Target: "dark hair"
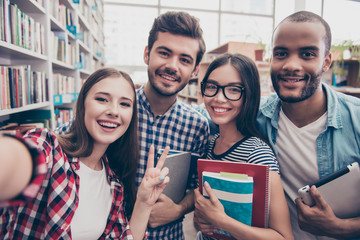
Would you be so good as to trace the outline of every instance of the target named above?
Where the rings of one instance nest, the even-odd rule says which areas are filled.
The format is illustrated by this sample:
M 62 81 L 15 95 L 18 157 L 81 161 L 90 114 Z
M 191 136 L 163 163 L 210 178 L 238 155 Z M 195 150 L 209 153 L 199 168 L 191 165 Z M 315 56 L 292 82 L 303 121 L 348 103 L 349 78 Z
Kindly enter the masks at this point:
M 328 54 L 331 48 L 331 43 L 332 39 L 331 30 L 329 24 L 320 16 L 312 12 L 304 11 L 300 11 L 292 14 L 287 17 L 281 21 L 279 25 L 284 22 L 320 22 L 323 26 L 325 30 L 325 35 L 324 39 L 325 45 L 325 54 Z M 275 28 L 274 33 L 276 29 L 277 28 Z
M 198 20 L 194 17 L 185 12 L 177 12 L 169 11 L 155 18 L 154 22 L 151 29 L 149 33 L 148 42 L 148 49 L 150 53 L 154 43 L 157 39 L 158 35 L 158 32 L 168 32 L 174 34 L 181 35 L 193 38 L 199 40 L 199 49 L 197 54 L 195 67 L 199 64 L 206 50 L 205 42 L 202 36 L 203 32 L 201 28 Z
M 135 200 L 135 180 L 138 161 L 137 112 L 136 98 L 133 103 L 133 112 L 131 122 L 125 133 L 118 139 L 109 145 L 106 151 L 106 155 L 109 161 L 110 168 L 115 172 L 119 179 L 124 184 L 125 200 L 127 214 L 131 214 Z M 84 120 L 85 116 L 85 109 L 84 105 L 86 97 L 89 91 L 95 84 L 108 77 L 119 77 L 128 81 L 133 89 L 134 97 L 135 95 L 135 88 L 131 77 L 126 73 L 113 68 L 103 68 L 96 71 L 87 78 L 81 89 L 76 103 L 74 120 L 67 134 L 58 136 L 61 147 L 66 154 L 73 157 L 84 157 L 88 156 L 92 153 L 94 141 L 86 129 Z
M 221 55 L 211 62 L 206 72 L 202 82 L 205 83 L 207 82 L 210 74 L 216 69 L 222 66 L 229 64 L 234 67 L 237 71 L 242 81 L 242 84 L 244 88 L 244 92 L 242 97 L 243 103 L 240 111 L 236 118 L 236 125 L 238 130 L 242 135 L 250 137 L 255 136 L 260 138 L 264 140 L 261 134 L 258 130 L 256 126 L 256 119 L 259 107 L 260 101 L 260 85 L 259 74 L 256 66 L 254 62 L 249 58 L 241 54 L 237 53 L 226 53 Z M 202 87 L 202 94 L 204 97 L 203 93 L 204 89 Z M 202 84 L 203 87 L 206 84 Z

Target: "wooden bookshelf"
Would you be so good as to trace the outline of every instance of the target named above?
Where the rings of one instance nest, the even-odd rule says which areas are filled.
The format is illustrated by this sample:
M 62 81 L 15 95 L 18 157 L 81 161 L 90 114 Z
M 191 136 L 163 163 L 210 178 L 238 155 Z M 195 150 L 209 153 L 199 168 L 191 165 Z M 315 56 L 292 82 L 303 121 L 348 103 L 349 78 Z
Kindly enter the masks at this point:
M 94 71 L 103 65 L 104 48 L 103 19 L 103 0 L 0 0 L 1 13 L 0 18 L 1 22 L 0 29 L 0 66 L 29 66 L 32 72 L 44 73 L 45 79 L 41 90 L 48 95 L 39 102 L 24 102 L 16 107 L 3 104 L 4 98 L 0 97 L 0 124 L 15 120 L 24 120 L 31 117 L 35 110 L 47 110 L 51 114 L 45 116 L 49 116 L 49 128 L 56 128 L 58 124 L 56 113 L 61 111 L 62 115 L 71 116 L 71 111 L 83 81 Z M 5 82 L 4 74 L 0 74 L 0 91 L 4 90 Z M 30 92 L 29 86 L 20 82 L 20 86 L 25 90 Z M 69 109 L 69 114 L 63 112 Z M 13 16 L 16 11 L 17 19 Z M 23 91 L 16 94 L 24 94 Z

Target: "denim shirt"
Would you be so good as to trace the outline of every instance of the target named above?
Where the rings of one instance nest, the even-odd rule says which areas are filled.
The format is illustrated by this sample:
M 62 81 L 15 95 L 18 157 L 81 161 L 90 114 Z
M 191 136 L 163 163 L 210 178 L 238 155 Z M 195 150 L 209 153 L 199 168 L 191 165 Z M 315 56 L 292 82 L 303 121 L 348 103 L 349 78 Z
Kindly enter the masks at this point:
M 330 174 L 337 170 L 342 168 L 355 161 L 360 161 L 360 99 L 337 92 L 329 87 L 327 84 L 322 84 L 322 86 L 327 98 L 327 106 L 328 116 L 325 130 L 316 138 L 316 146 L 319 174 L 320 178 Z M 281 106 L 281 102 L 277 94 L 272 94 L 260 107 L 257 119 L 257 125 L 262 134 L 266 137 L 277 155 L 277 151 L 275 146 L 278 128 L 278 123 Z

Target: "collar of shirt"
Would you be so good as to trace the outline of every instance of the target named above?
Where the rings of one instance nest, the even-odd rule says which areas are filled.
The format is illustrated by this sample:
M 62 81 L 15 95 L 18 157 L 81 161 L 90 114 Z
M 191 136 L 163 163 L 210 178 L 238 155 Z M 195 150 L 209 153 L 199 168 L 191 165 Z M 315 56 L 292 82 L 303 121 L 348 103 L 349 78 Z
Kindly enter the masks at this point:
M 151 109 L 151 106 L 149 101 L 145 94 L 144 87 L 143 85 L 142 87 L 137 90 L 137 95 L 136 93 L 138 100 L 138 104 L 140 105 L 150 113 L 152 118 L 154 118 L 154 115 Z M 170 115 L 178 105 L 179 104 L 179 100 L 177 98 L 173 105 L 163 114 L 156 117 L 157 118 L 162 118 L 162 117 Z

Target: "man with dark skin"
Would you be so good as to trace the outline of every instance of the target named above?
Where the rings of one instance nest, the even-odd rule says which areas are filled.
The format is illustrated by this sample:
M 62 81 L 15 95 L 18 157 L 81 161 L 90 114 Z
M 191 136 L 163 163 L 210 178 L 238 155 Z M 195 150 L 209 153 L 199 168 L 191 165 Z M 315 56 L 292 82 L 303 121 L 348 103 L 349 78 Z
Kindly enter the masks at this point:
M 307 206 L 298 198 L 297 190 L 301 187 L 311 183 L 351 163 L 360 159 L 360 100 L 335 91 L 325 84 L 321 83 L 321 75 L 330 68 L 332 56 L 330 52 L 331 40 L 330 26 L 319 16 L 311 12 L 302 11 L 293 14 L 283 20 L 273 32 L 273 47 L 271 63 L 271 76 L 274 89 L 277 93 L 272 95 L 261 105 L 257 121 L 260 131 L 265 135 L 275 151 L 279 162 L 284 189 L 289 207 L 295 239 L 301 240 L 306 239 L 360 238 L 360 217 L 348 219 L 341 219 L 335 216 L 332 210 L 319 193 L 315 186 L 311 188 L 310 193 L 316 204 L 312 207 Z

